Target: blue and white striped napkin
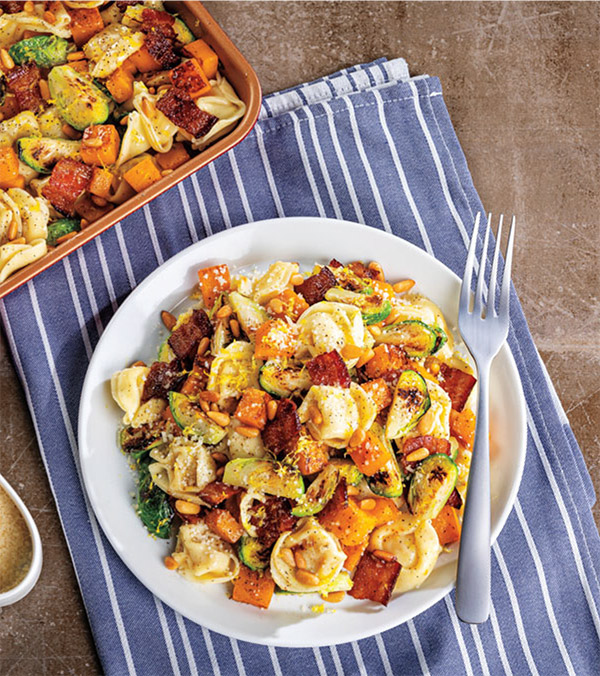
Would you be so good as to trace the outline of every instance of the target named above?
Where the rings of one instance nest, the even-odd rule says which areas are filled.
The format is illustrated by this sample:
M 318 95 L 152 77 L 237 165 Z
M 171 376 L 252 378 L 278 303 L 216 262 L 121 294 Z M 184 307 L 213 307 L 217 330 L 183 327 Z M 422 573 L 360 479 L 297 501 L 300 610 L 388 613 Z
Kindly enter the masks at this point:
M 586 676 L 600 671 L 600 540 L 589 508 L 596 499 L 584 461 L 535 347 L 517 300 L 513 297 L 509 343 L 523 380 L 528 422 L 527 462 L 516 504 L 492 553 L 493 602 L 490 620 L 482 626 L 467 626 L 457 621 L 452 594 L 412 621 L 378 636 L 336 647 L 315 649 L 274 649 L 236 641 L 194 625 L 157 600 L 129 573 L 101 533 L 83 491 L 78 466 L 76 427 L 80 391 L 87 365 L 100 334 L 124 297 L 163 261 L 202 237 L 239 224 L 277 216 L 318 215 L 361 222 L 396 234 L 423 248 L 461 275 L 474 216 L 482 208 L 445 106 L 439 81 L 429 77 L 410 79 L 404 60 L 381 61 L 344 70 L 319 81 L 266 97 L 258 125 L 243 143 L 6 298 L 0 309 L 16 365 L 22 380 L 104 670 L 108 674 L 219 674 L 223 675 L 366 674 L 574 674 Z

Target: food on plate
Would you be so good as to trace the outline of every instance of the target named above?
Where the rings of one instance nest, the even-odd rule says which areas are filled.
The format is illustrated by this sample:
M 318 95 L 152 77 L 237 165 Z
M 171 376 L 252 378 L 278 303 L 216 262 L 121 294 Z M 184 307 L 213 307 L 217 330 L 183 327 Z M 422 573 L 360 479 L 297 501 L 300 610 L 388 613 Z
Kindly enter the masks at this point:
M 146 189 L 232 129 L 245 114 L 245 106 L 219 68 L 219 57 L 203 39 L 196 38 L 182 19 L 174 13 L 170 2 L 116 2 L 0 2 L 0 31 L 0 283 L 16 271 L 36 261 L 129 198 Z
M 138 475 L 136 508 L 143 524 L 154 537 L 176 540 L 164 565 L 193 581 L 233 583 L 232 599 L 266 609 L 275 595 L 319 593 L 325 601 L 339 601 L 345 594 L 387 605 L 394 593 L 418 588 L 432 571 L 441 552 L 460 539 L 462 509 L 475 426 L 471 395 L 476 381 L 437 306 L 414 290 L 412 279 L 388 284 L 379 265 L 332 261 L 303 274 L 295 262 L 275 261 L 263 272 L 232 274 L 225 263 L 200 269 L 189 309 L 176 316 L 163 309 L 160 316 L 168 332 L 153 362 L 128 365 L 111 377 L 112 396 L 123 412 L 120 444 Z
M 33 545 L 31 536 L 26 522 L 18 507 L 4 488 L 0 485 L 0 594 L 7 592 L 17 586 L 25 577 L 31 565 L 33 553 Z

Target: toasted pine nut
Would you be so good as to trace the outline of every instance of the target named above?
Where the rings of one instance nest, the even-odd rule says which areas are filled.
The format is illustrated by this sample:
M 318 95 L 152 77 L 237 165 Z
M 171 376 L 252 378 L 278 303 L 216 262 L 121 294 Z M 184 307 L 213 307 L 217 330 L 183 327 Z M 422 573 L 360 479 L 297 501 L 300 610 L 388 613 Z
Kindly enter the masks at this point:
M 228 305 L 224 305 L 217 311 L 216 316 L 217 318 L 222 319 L 228 318 L 232 313 L 233 312 L 232 308 Z
M 161 171 L 161 176 L 166 176 L 171 174 L 175 170 L 171 169 L 165 169 Z
M 269 306 L 270 308 L 273 313 L 278 314 L 282 313 L 283 309 L 283 304 L 281 300 L 277 298 L 274 298 L 270 301 Z
M 417 424 L 417 428 L 421 435 L 425 435 L 429 433 L 433 424 L 434 420 L 434 414 L 430 408 L 419 420 Z
M 40 94 L 41 92 L 42 98 L 47 102 L 50 98 L 50 94 L 49 87 L 47 81 L 48 80 L 41 79 L 39 82 Z
M 205 353 L 208 348 L 210 343 L 210 339 L 209 338 L 205 336 L 200 340 L 197 351 L 197 356 L 201 356 Z
M 297 274 L 292 275 L 290 281 L 293 286 L 298 286 L 302 284 L 305 280 L 303 275 L 299 273 L 295 273 Z
M 295 576 L 300 583 L 309 586 L 317 586 L 320 584 L 320 580 L 318 576 L 304 569 L 296 569 Z
M 171 556 L 167 556 L 164 560 L 165 565 L 169 570 L 173 570 L 177 569 L 179 565 L 177 561 Z
M 78 234 L 78 231 L 72 231 L 68 233 L 58 238 L 57 239 L 55 243 L 60 244 L 73 238 Z
M 324 593 L 320 595 L 324 601 L 332 603 L 339 603 L 344 599 L 345 595 L 345 591 L 336 591 L 334 592 Z
M 147 98 L 142 98 L 141 105 L 142 113 L 148 117 L 152 117 L 156 111 L 155 107 L 152 101 Z
M 364 429 L 358 427 L 354 432 L 350 438 L 348 445 L 351 447 L 360 446 L 364 442 L 366 437 L 366 433 Z
M 206 413 L 208 413 L 210 410 L 210 406 L 209 402 L 201 399 L 199 402 L 201 409 Z
M 440 363 L 436 360 L 429 362 L 426 366 L 432 375 L 437 375 L 440 371 L 441 367 Z
M 0 51 L 0 60 L 3 66 L 8 70 L 10 70 L 15 67 L 14 61 L 7 50 L 3 47 Z
M 295 560 L 294 555 L 292 551 L 289 547 L 285 547 L 280 550 L 280 555 L 284 562 L 288 564 L 291 567 L 295 567 Z
M 215 474 L 217 479 L 219 479 L 219 480 L 223 477 L 225 469 L 225 464 L 217 469 Z
M 53 12 L 49 11 L 45 11 L 43 15 L 43 19 L 47 22 L 51 24 L 53 24 L 56 22 L 56 18 Z
M 429 449 L 422 447 L 413 451 L 406 456 L 405 460 L 408 462 L 415 462 L 423 460 L 429 456 Z
M 357 486 L 349 485 L 347 487 L 347 494 L 350 496 L 357 496 L 360 492 Z
M 20 237 L 8 242 L 11 244 L 26 244 L 26 240 L 25 237 Z
M 124 126 L 128 124 L 128 115 L 126 115 L 120 119 L 119 124 Z
M 358 367 L 362 366 L 375 356 L 374 350 L 369 348 L 368 348 L 363 351 L 363 352 L 356 365 Z
M 306 569 L 306 561 L 304 556 L 301 551 L 297 550 L 294 553 L 294 558 L 296 567 L 300 569 Z
M 85 53 L 82 51 L 77 51 L 71 53 L 67 55 L 67 60 L 70 61 L 76 61 L 81 60 L 86 58 Z
M 151 86 L 152 87 L 148 87 L 148 92 L 153 95 L 156 93 L 156 88 Z
M 219 411 L 219 407 L 216 402 L 215 404 L 214 402 L 210 404 L 210 410 L 213 411 Z
M 343 347 L 341 351 L 342 358 L 349 360 L 358 358 L 362 357 L 363 349 L 355 345 L 348 344 Z
M 170 331 L 172 331 L 175 325 L 177 320 L 173 314 L 167 311 L 163 310 L 161 313 L 161 319 L 166 328 Z
M 268 420 L 272 420 L 275 418 L 277 411 L 278 407 L 278 403 L 274 400 L 270 400 L 267 404 L 267 416 Z
M 258 428 L 247 426 L 240 426 L 236 428 L 236 432 L 248 438 L 256 438 L 260 434 L 260 430 Z
M 13 240 L 17 237 L 18 231 L 18 222 L 13 218 L 10 224 L 7 235 L 8 240 Z
M 226 464 L 228 461 L 228 457 L 223 453 L 219 452 L 215 452 L 211 454 L 211 455 L 214 461 L 219 464 Z
M 99 196 L 95 195 L 91 195 L 91 199 L 94 204 L 99 207 L 104 207 L 108 204 L 107 200 Z
M 240 329 L 240 325 L 238 321 L 234 319 L 231 319 L 229 323 L 230 329 L 232 333 L 235 338 L 239 338 L 241 333 Z
M 393 323 L 398 319 L 399 313 L 398 309 L 394 307 L 393 307 L 390 313 L 386 319 L 383 322 L 384 325 L 389 325 Z
M 102 147 L 103 143 L 102 139 L 98 137 L 93 137 L 95 138 L 88 138 L 83 141 L 84 145 L 95 148 Z
M 374 338 L 378 338 L 381 334 L 382 333 L 382 329 L 378 326 L 377 325 L 373 325 L 368 327 L 368 329 L 371 334 Z
M 69 138 L 73 140 L 77 140 L 81 138 L 82 134 L 77 130 L 72 127 L 68 124 L 62 124 L 62 132 Z
M 145 367 L 146 365 L 144 361 L 140 360 L 138 360 L 132 364 L 132 367 Z
M 203 400 L 213 403 L 217 402 L 219 400 L 219 396 L 218 392 L 205 390 L 199 393 L 198 397 Z
M 88 226 L 89 226 L 90 222 L 86 219 L 81 219 L 80 223 L 80 227 L 82 230 Z
M 221 427 L 225 427 L 229 424 L 230 420 L 230 416 L 226 413 L 218 411 L 212 411 L 212 410 L 207 413 L 207 416 Z
M 396 293 L 404 293 L 408 291 L 415 285 L 415 281 L 411 279 L 407 279 L 400 281 L 393 285 L 393 288 Z
M 0 121 L 3 121 L 5 119 L 3 114 L 1 112 L 0 114 Z
M 175 505 L 175 509 L 182 514 L 189 515 L 197 515 L 200 511 L 200 505 L 183 500 L 176 500 Z
M 366 498 L 360 501 L 360 505 L 361 509 L 368 511 L 372 510 L 375 508 L 376 504 L 375 500 L 371 498 Z
M 381 550 L 376 549 L 371 552 L 374 556 L 384 561 L 391 562 L 397 560 L 395 555 L 394 555 L 389 552 Z
M 369 262 L 368 268 L 373 271 L 377 274 L 376 279 L 380 281 L 384 281 L 384 275 L 383 270 L 380 264 L 374 261 L 370 263 Z
M 318 408 L 314 405 L 309 408 L 309 415 L 314 425 L 319 426 L 323 421 L 322 416 Z
M 23 8 L 25 12 L 29 13 L 33 13 L 35 11 L 34 2 L 30 0 L 27 0 L 24 4 Z

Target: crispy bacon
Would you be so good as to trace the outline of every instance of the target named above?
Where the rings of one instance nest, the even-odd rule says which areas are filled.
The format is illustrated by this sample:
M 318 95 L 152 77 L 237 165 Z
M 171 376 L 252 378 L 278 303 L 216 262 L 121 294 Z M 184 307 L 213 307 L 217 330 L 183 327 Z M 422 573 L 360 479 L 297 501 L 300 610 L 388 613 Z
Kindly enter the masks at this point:
M 192 371 L 197 381 L 198 390 L 202 390 L 206 389 L 210 372 L 211 365 L 214 358 L 212 355 L 205 355 L 199 356 L 198 354 L 194 359 L 193 367 Z
M 300 285 L 296 288 L 296 292 L 300 293 L 309 304 L 311 305 L 324 300 L 326 291 L 335 286 L 337 283 L 335 276 L 328 267 L 324 266 L 318 273 L 309 277 Z
M 460 494 L 455 487 L 453 491 L 450 495 L 446 503 L 448 505 L 456 509 L 461 509 L 463 502 L 462 498 Z
M 23 2 L 2 0 L 0 3 L 0 7 L 5 13 L 10 14 L 18 13 L 23 11 Z
M 365 551 L 358 564 L 353 580 L 353 587 L 348 593 L 356 599 L 367 599 L 387 606 L 390 600 L 402 565 L 395 559 L 388 561 L 379 558 L 369 551 Z
M 42 195 L 48 199 L 56 210 L 67 215 L 73 214 L 76 201 L 89 185 L 92 175 L 92 167 L 72 158 L 64 158 L 59 160 L 53 169 L 48 182 L 42 191 Z
M 275 418 L 267 423 L 262 433 L 262 438 L 263 442 L 268 449 L 276 454 L 293 452 L 296 448 L 300 437 L 301 427 L 296 405 L 291 399 L 281 399 L 278 404 L 277 411 Z
M 141 15 L 142 19 L 142 32 L 161 24 L 164 24 L 168 26 L 173 26 L 175 19 L 173 15 L 167 12 L 150 8 L 144 8 Z
M 162 69 L 167 70 L 173 68 L 179 64 L 181 59 L 174 50 L 174 41 L 166 33 L 173 30 L 171 27 L 165 24 L 160 24 L 159 27 L 153 27 L 145 36 L 144 44 L 150 54 L 160 65 Z
M 128 6 L 138 4 L 138 0 L 117 0 L 116 5 L 119 10 L 125 12 Z
M 156 107 L 175 125 L 182 128 L 196 138 L 207 134 L 216 122 L 218 118 L 202 110 L 196 105 L 187 92 L 171 87 L 157 102 Z
M 154 362 L 151 366 L 144 385 L 142 396 L 142 403 L 152 398 L 158 398 L 167 399 L 169 391 L 177 390 L 185 378 L 185 374 L 181 372 L 179 361 L 176 359 L 169 363 L 163 362 Z
M 366 266 L 360 261 L 354 261 L 349 263 L 347 267 L 359 277 L 364 278 L 371 279 L 375 279 L 378 275 L 377 271 L 371 269 Z
M 202 338 L 212 336 L 213 328 L 209 318 L 204 310 L 194 310 L 189 320 L 183 324 L 173 332 L 168 341 L 170 346 L 178 358 L 184 360 L 190 360 L 195 357 L 199 343 Z
M 219 481 L 213 481 L 205 486 L 199 493 L 199 498 L 210 505 L 215 506 L 241 491 L 240 487 L 234 487 Z
M 424 448 L 428 450 L 430 455 L 438 453 L 443 453 L 450 456 L 451 445 L 448 440 L 428 435 L 406 439 L 403 446 L 402 453 L 399 458 L 403 470 L 407 473 L 413 473 L 419 461 L 413 462 L 408 462 L 405 457 L 419 448 Z
M 459 369 L 450 367 L 442 362 L 440 370 L 439 384 L 448 394 L 452 402 L 452 408 L 458 411 L 462 411 L 469 396 L 477 380 L 472 375 Z
M 351 379 L 347 367 L 343 359 L 337 351 L 333 350 L 331 352 L 319 355 L 307 362 L 306 366 L 312 381 L 316 385 L 322 385 L 337 386 L 343 388 L 350 388 Z
M 16 101 L 21 111 L 28 110 L 37 112 L 43 104 L 43 99 L 41 95 L 39 84 L 41 77 L 40 71 L 35 62 L 29 61 L 10 70 L 6 75 L 7 89 L 14 94 Z
M 342 268 L 343 264 L 336 259 L 334 258 L 329 262 L 328 267 L 333 269 Z
M 259 503 L 259 513 L 250 516 L 250 523 L 256 527 L 257 535 L 258 540 L 264 545 L 268 547 L 272 546 L 276 541 L 281 533 L 292 530 L 297 520 L 297 518 L 291 514 L 291 504 L 289 500 L 285 498 L 275 497 L 268 497 L 264 503 Z

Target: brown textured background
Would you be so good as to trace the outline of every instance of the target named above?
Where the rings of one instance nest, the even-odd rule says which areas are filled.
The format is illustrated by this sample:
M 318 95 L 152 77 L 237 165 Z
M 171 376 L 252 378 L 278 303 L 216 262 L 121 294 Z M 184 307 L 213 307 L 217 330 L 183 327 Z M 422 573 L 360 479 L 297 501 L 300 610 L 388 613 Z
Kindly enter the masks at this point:
M 600 139 L 600 4 L 591 2 L 339 2 L 206 2 L 207 7 L 256 69 L 266 93 L 321 76 L 343 67 L 381 57 L 405 56 L 413 74 L 427 73 L 441 77 L 446 102 L 485 207 L 495 212 L 516 213 L 519 223 L 514 280 L 535 339 L 569 417 L 598 490 L 600 400 L 598 342 L 600 336 L 599 279 L 600 228 L 599 167 Z M 24 398 L 2 334 L 0 338 L 0 438 L 4 441 L 0 455 L 0 470 L 27 501 L 42 533 L 45 558 L 41 579 L 32 593 L 18 604 L 0 610 L 0 675 L 97 674 L 100 669 L 78 588 L 40 456 Z M 595 506 L 596 521 L 600 523 L 600 508 Z

